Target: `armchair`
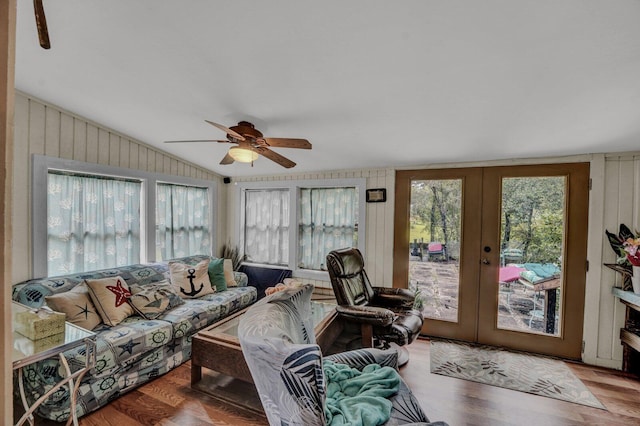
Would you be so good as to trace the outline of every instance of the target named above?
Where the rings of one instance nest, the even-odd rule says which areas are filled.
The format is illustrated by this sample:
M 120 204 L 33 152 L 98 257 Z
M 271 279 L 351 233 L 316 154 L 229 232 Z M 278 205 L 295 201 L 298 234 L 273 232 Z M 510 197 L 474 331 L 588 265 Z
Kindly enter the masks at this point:
M 323 370 L 323 356 L 316 342 L 310 317 L 310 301 L 313 286 L 308 284 L 298 288 L 291 288 L 268 296 L 250 307 L 240 320 L 238 335 L 242 350 L 270 425 L 327 425 L 325 413 L 330 395 L 327 376 Z M 386 399 L 391 403 L 390 416 L 385 425 L 416 424 L 428 424 L 428 420 L 416 399 L 400 377 L 398 391 Z M 396 350 L 361 349 L 330 356 L 325 359 L 361 370 L 373 363 L 397 369 L 397 354 Z M 363 424 L 352 420 L 348 424 Z M 442 425 L 446 423 L 432 423 Z
M 376 343 L 384 347 L 388 347 L 390 342 L 402 346 L 413 342 L 420 332 L 423 324 L 423 318 L 422 313 L 412 308 L 416 296 L 407 289 L 376 287 L 372 287 L 364 268 L 364 262 L 361 252 L 356 248 L 346 248 L 332 251 L 327 256 L 327 266 L 333 289 L 338 305 L 337 310 L 339 315 L 347 321 L 360 324 L 363 347 L 374 347 Z M 398 348 L 401 352 L 400 365 L 404 365 L 408 360 L 408 351 L 403 348 Z

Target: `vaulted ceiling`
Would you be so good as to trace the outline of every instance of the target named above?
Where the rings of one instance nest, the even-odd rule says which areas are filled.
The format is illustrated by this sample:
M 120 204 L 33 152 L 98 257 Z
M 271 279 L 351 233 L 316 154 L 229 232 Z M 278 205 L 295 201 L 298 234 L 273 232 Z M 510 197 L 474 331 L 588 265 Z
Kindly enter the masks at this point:
M 49 51 L 39 47 L 32 2 L 21 0 L 18 5 L 16 64 L 16 88 L 226 176 L 262 175 L 286 172 L 281 167 L 264 158 L 249 164 L 218 165 L 230 144 L 163 144 L 166 139 L 223 139 L 225 133 L 205 123 L 205 118 L 231 127 L 242 119 L 253 122 L 266 136 L 310 139 L 314 150 L 273 149 L 298 163 L 293 172 L 378 167 L 415 167 L 436 163 L 639 150 L 640 146 L 640 2 L 636 0 L 382 0 L 321 1 L 295 0 L 250 1 L 194 0 L 183 2 L 164 0 L 44 0 L 52 47 Z

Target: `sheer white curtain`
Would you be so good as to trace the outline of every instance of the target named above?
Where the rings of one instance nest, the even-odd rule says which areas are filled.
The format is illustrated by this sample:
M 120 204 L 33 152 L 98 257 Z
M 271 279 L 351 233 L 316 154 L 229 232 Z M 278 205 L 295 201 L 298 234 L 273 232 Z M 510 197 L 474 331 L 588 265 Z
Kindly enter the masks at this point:
M 156 253 L 157 259 L 163 260 L 199 254 L 210 254 L 209 204 L 208 189 L 198 187 L 159 183 L 156 186 Z
M 299 267 L 305 269 L 326 270 L 325 263 L 326 256 L 329 251 L 340 248 L 357 246 L 358 200 L 358 193 L 355 187 L 341 187 L 339 188 L 312 188 L 300 190 L 299 223 Z
M 49 172 L 47 194 L 47 227 L 48 231 L 47 258 L 48 275 L 58 275 L 139 263 L 140 259 L 140 216 L 141 182 L 102 177 L 64 174 Z
M 288 189 L 271 189 L 267 190 L 245 190 L 245 209 L 244 252 L 250 262 L 281 265 L 288 265 L 289 247 L 290 194 Z

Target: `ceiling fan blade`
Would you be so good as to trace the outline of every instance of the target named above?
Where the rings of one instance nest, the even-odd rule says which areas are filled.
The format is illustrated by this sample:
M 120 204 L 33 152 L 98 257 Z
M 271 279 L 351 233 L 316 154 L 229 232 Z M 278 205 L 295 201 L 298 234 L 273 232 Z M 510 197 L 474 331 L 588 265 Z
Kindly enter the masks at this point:
M 265 138 L 263 139 L 268 146 L 275 147 L 292 148 L 307 149 L 311 149 L 312 145 L 309 141 L 305 139 L 285 138 Z
M 241 140 L 245 140 L 245 137 L 227 127 L 217 123 L 207 120 L 204 121 L 219 129 L 223 131 L 237 139 Z
M 47 25 L 45 14 L 43 6 L 42 0 L 34 0 L 34 7 L 36 23 L 40 46 L 45 49 L 50 49 L 51 46 L 50 43 Z
M 232 164 L 235 160 L 227 153 L 223 159 L 222 159 L 220 163 L 221 165 L 225 165 Z
M 210 143 L 214 142 L 223 143 L 231 143 L 230 141 L 226 140 L 173 140 L 169 141 L 164 141 L 164 143 L 189 143 L 193 142 L 198 143 Z
M 277 153 L 265 147 L 255 147 L 254 150 L 265 157 L 273 161 L 286 168 L 290 168 L 295 167 L 296 163 Z

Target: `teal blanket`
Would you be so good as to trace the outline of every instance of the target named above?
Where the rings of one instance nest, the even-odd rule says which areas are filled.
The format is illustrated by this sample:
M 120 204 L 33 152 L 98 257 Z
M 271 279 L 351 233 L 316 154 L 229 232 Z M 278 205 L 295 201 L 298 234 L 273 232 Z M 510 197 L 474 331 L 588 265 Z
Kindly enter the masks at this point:
M 390 417 L 392 404 L 387 398 L 398 392 L 400 381 L 400 377 L 396 370 L 390 367 L 382 367 L 377 364 L 369 364 L 361 371 L 344 364 L 339 364 L 325 359 L 323 365 L 327 383 L 327 395 L 325 407 L 325 415 L 328 425 L 336 426 L 340 425 L 363 426 L 380 425 L 386 423 Z

